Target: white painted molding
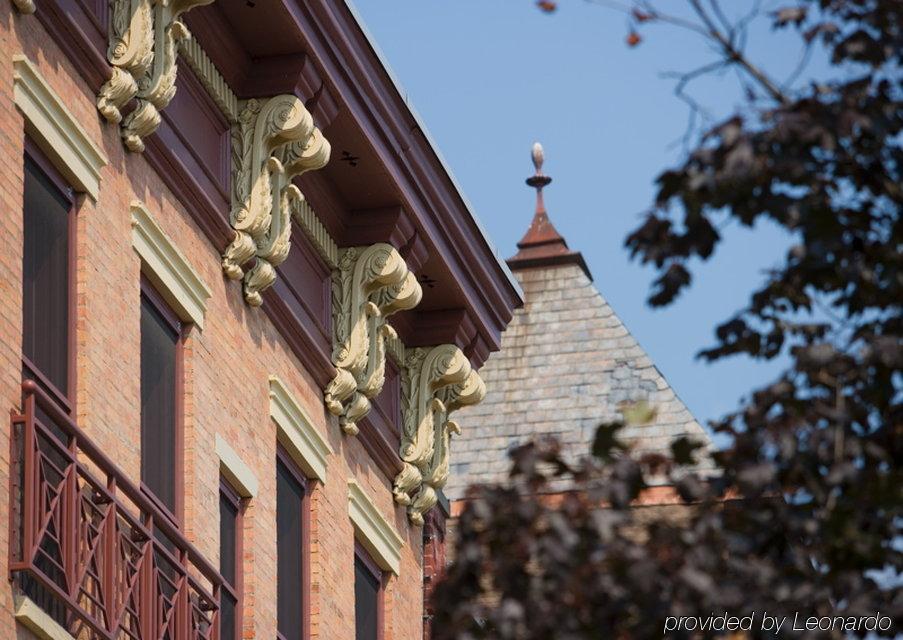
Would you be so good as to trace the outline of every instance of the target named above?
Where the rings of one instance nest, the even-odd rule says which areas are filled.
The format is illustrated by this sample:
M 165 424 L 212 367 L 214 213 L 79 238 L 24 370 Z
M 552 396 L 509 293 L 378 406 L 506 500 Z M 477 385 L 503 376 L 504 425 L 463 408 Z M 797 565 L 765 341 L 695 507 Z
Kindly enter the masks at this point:
M 15 596 L 14 600 L 15 614 L 16 621 L 20 623 L 28 629 L 36 636 L 42 640 L 75 640 L 72 636 L 48 614 L 29 598 L 22 596 Z
M 134 201 L 131 206 L 132 224 L 132 245 L 142 260 L 142 271 L 159 289 L 160 294 L 170 303 L 181 318 L 203 328 L 207 300 L 212 293 L 178 248 L 161 229 L 142 202 Z
M 238 121 L 239 109 L 239 100 L 214 64 L 195 38 L 189 37 L 180 39 L 177 44 L 179 51 L 207 91 L 209 95 L 232 125 Z
M 26 132 L 50 159 L 56 167 L 72 185 L 75 190 L 86 193 L 96 202 L 99 196 L 100 172 L 109 160 L 68 110 L 63 100 L 57 95 L 30 60 L 23 54 L 15 54 L 13 58 L 14 76 L 14 102 L 25 117 Z
M 365 548 L 377 564 L 383 569 L 398 575 L 400 570 L 401 549 L 404 543 L 401 537 L 387 520 L 381 514 L 376 506 L 354 479 L 350 479 L 348 483 L 349 505 L 349 516 L 355 529 L 357 539 Z
M 297 200 L 293 210 L 293 216 L 325 262 L 330 269 L 335 269 L 339 267 L 338 261 L 339 247 L 320 220 L 316 213 L 306 199 Z
M 325 483 L 328 463 L 328 458 L 333 452 L 328 443 L 319 432 L 306 412 L 280 379 L 274 375 L 269 375 L 270 415 L 277 425 L 279 440 L 307 476 Z
M 252 498 L 257 495 L 259 486 L 258 479 L 249 467 L 240 457 L 222 436 L 216 433 L 215 442 L 215 449 L 220 461 L 220 470 L 239 495 L 244 498 Z

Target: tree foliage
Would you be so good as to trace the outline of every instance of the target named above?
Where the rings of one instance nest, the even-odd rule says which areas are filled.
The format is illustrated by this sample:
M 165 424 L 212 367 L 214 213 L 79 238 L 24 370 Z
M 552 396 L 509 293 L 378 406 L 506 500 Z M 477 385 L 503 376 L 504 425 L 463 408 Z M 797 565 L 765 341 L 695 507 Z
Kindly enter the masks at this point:
M 670 304 L 692 281 L 692 270 L 723 247 L 720 229 L 731 221 L 750 226 L 767 219 L 785 229 L 793 245 L 741 310 L 715 328 L 716 342 L 699 355 L 709 361 L 741 354 L 761 359 L 785 358 L 789 365 L 773 383 L 752 391 L 739 409 L 713 426 L 727 444 L 713 454 L 715 473 L 702 477 L 692 464 L 699 451 L 688 440 L 674 442 L 671 458 L 633 456 L 620 445 L 615 424 L 601 428 L 591 457 L 574 466 L 563 460 L 555 442 L 536 442 L 514 451 L 510 483 L 472 488 L 457 527 L 455 559 L 435 591 L 434 639 L 558 639 L 662 637 L 666 616 L 748 615 L 867 616 L 880 612 L 893 620 L 893 628 L 875 635 L 888 637 L 903 632 L 901 583 L 903 459 L 901 306 L 903 290 L 901 207 L 903 203 L 903 4 L 897 0 L 806 0 L 762 14 L 757 9 L 731 22 L 717 1 L 685 0 L 687 13 L 671 15 L 649 0 L 618 7 L 630 16 L 630 46 L 640 44 L 640 32 L 657 24 L 695 32 L 717 53 L 714 61 L 677 78 L 676 93 L 698 111 L 689 88 L 695 78 L 726 67 L 738 71 L 747 102 L 726 120 L 688 133 L 690 145 L 682 164 L 660 173 L 652 211 L 625 241 L 630 254 L 657 271 L 648 302 L 655 306 Z M 816 50 L 827 57 L 828 76 L 803 85 L 777 81 L 752 62 L 742 48 L 751 22 L 763 18 L 798 35 L 806 59 Z M 657 510 L 632 507 L 654 476 L 668 475 L 683 506 Z M 575 490 L 553 499 L 541 494 L 562 476 L 571 479 Z M 865 631 L 805 630 L 799 637 L 865 637 Z M 720 633 L 672 631 L 670 637 L 711 637 Z M 755 625 L 749 637 L 776 637 Z M 553 12 L 556 3 L 543 2 L 539 9 Z

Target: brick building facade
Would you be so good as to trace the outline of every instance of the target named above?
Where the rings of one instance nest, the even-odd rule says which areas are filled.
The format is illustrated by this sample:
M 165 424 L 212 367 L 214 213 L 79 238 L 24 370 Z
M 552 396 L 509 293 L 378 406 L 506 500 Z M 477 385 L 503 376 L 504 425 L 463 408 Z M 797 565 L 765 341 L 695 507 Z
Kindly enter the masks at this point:
M 519 287 L 496 255 L 348 4 L 334 0 L 229 3 L 222 0 L 8 0 L 0 5 L 0 144 L 3 223 L 0 287 L 0 396 L 13 417 L 0 438 L 0 532 L 0 565 L 11 580 L 0 591 L 0 638 L 303 638 L 408 640 L 422 635 L 424 563 L 423 525 L 448 475 L 449 412 L 481 400 L 486 390 L 476 371 L 494 350 L 521 297 Z

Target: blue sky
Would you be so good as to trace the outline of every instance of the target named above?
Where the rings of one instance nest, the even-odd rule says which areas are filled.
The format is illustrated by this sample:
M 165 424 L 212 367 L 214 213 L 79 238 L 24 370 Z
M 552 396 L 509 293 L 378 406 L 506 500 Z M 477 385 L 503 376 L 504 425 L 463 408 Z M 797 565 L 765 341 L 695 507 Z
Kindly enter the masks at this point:
M 669 308 L 653 311 L 645 302 L 653 271 L 630 261 L 622 241 L 651 203 L 657 172 L 679 161 L 688 110 L 672 93 L 672 83 L 661 72 L 690 69 L 707 57 L 698 40 L 666 28 L 643 28 L 643 44 L 632 49 L 625 46 L 626 20 L 621 14 L 578 0 L 564 0 L 554 15 L 541 14 L 530 0 L 354 0 L 356 7 L 500 253 L 509 258 L 533 216 L 534 192 L 523 184 L 533 170 L 529 154 L 533 141 L 543 142 L 546 154 L 545 172 L 555 180 L 544 194 L 551 219 L 573 248 L 583 252 L 597 286 L 701 423 L 735 409 L 742 394 L 773 377 L 779 367 L 739 358 L 711 365 L 695 359 L 696 351 L 713 343 L 713 328 L 746 301 L 749 292 L 763 280 L 762 270 L 780 261 L 789 241 L 775 229 L 729 226 L 723 230 L 727 240 L 714 259 L 696 269 L 694 287 Z M 765 67 L 785 70 L 798 56 L 793 39 L 760 31 L 753 36 Z M 696 96 L 723 116 L 740 99 L 735 79 L 731 76 L 710 79 L 699 85 Z

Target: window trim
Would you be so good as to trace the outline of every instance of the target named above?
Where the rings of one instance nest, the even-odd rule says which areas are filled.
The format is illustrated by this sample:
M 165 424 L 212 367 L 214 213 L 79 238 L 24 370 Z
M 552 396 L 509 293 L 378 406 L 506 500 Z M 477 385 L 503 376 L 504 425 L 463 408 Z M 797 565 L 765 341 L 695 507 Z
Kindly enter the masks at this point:
M 279 444 L 292 460 L 295 465 L 310 482 L 317 481 L 325 483 L 329 458 L 334 453 L 328 442 L 314 425 L 313 421 L 298 400 L 278 376 L 272 373 L 269 377 L 270 416 L 277 426 L 277 439 Z
M 385 632 L 385 592 L 388 581 L 389 572 L 381 568 L 362 544 L 357 540 L 355 540 L 354 557 L 355 561 L 359 560 L 377 581 L 380 584 L 377 592 L 377 601 L 376 605 L 377 609 L 377 640 L 384 640 Z
M 140 259 L 141 274 L 147 277 L 167 304 L 183 321 L 189 322 L 203 331 L 207 301 L 211 295 L 210 290 L 176 244 L 164 232 L 145 205 L 137 200 L 132 202 L 130 209 L 132 224 L 132 247 Z
M 384 570 L 399 576 L 401 568 L 401 550 L 405 543 L 400 535 L 354 478 L 350 478 L 347 483 L 348 489 L 348 512 L 355 531 L 355 538 L 367 550 L 370 557 Z
M 94 202 L 98 201 L 102 168 L 110 162 L 107 157 L 68 109 L 64 101 L 50 85 L 33 62 L 23 53 L 16 53 L 12 56 L 13 68 L 13 101 L 24 118 L 24 129 L 46 153 L 56 166 L 80 192 L 86 193 Z
M 175 405 L 175 455 L 174 459 L 175 491 L 175 500 L 174 511 L 168 508 L 141 479 L 139 485 L 140 489 L 161 511 L 177 529 L 181 529 L 184 516 L 184 402 L 185 385 L 184 364 L 184 347 L 191 325 L 182 321 L 175 313 L 151 282 L 142 274 L 140 280 L 140 292 L 139 301 L 143 299 L 148 301 L 178 336 L 176 344 L 175 381 L 176 392 Z
M 27 134 L 25 138 L 22 169 L 24 177 L 26 164 L 30 161 L 51 183 L 69 203 L 67 225 L 68 258 L 67 263 L 67 389 L 58 389 L 23 352 L 21 356 L 22 364 L 50 394 L 66 412 L 71 415 L 75 412 L 77 384 L 77 281 L 77 216 L 81 199 L 71 185 L 39 147 Z M 23 224 L 25 215 L 24 198 L 24 178 L 23 181 L 23 199 L 21 212 Z M 22 330 L 24 337 L 24 324 Z
M 247 504 L 248 498 L 242 497 L 225 476 L 220 475 L 219 495 L 224 496 L 232 503 L 236 510 L 234 559 L 235 565 L 235 584 L 228 584 L 224 578 L 222 586 L 236 600 L 236 609 L 235 618 L 237 639 L 243 638 L 243 614 L 244 572 L 243 568 L 244 546 L 244 515 Z M 221 637 L 218 640 L 236 640 Z
M 277 443 L 276 451 L 277 467 L 274 471 L 278 472 L 278 462 L 283 465 L 300 485 L 304 493 L 301 503 L 302 514 L 301 527 L 301 541 L 302 587 L 300 597 L 302 632 L 301 638 L 306 640 L 310 637 L 311 571 L 311 534 L 310 530 L 311 516 L 311 492 L 315 481 L 307 477 L 281 443 Z M 278 581 L 278 556 L 277 559 L 277 582 L 276 586 L 277 612 L 279 588 Z M 276 634 L 278 640 L 286 640 L 278 630 L 278 614 Z M 275 508 L 274 515 L 278 512 L 278 500 Z

